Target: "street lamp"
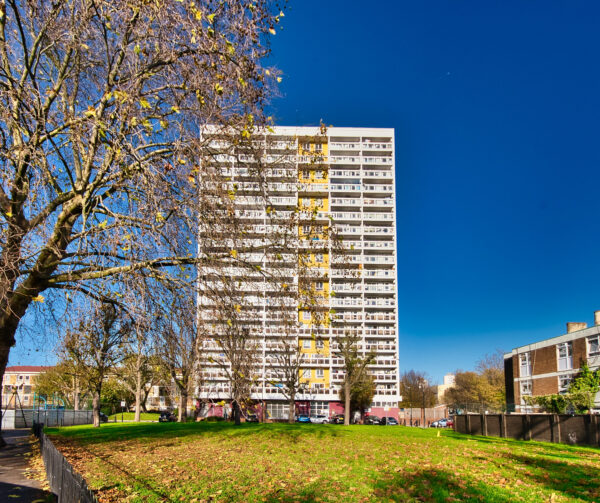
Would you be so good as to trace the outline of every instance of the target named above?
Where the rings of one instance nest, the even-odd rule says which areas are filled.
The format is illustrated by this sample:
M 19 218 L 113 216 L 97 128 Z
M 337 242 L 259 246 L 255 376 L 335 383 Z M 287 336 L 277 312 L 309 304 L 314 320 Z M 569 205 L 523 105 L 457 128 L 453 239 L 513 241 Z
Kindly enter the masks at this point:
M 419 381 L 419 389 L 421 389 L 422 393 L 422 427 L 425 427 L 426 416 L 425 399 L 425 393 L 427 385 L 427 381 L 423 378 Z

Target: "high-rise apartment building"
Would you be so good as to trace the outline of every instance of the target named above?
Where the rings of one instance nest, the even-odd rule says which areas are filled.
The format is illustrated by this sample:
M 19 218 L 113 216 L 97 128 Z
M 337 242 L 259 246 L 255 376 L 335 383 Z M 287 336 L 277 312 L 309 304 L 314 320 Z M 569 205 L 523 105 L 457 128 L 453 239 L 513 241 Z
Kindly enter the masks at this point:
M 277 231 L 268 212 L 283 216 L 299 215 L 294 232 L 298 247 L 307 251 L 307 268 L 314 276 L 298 270 L 298 256 L 291 253 L 288 264 L 290 288 L 298 288 L 303 275 L 312 277 L 310 289 L 319 298 L 318 307 L 325 315 L 317 322 L 309 310 L 303 310 L 292 296 L 285 298 L 286 285 L 278 289 L 261 282 L 260 274 L 272 267 L 267 256 L 256 252 L 248 253 L 244 260 L 257 262 L 255 278 L 240 272 L 238 288 L 244 293 L 245 319 L 258 353 L 256 364 L 257 380 L 252 387 L 252 399 L 265 404 L 270 417 L 283 419 L 289 414 L 286 398 L 275 378 L 282 338 L 293 339 L 302 354 L 301 377 L 306 387 L 296 399 L 300 413 L 332 415 L 343 411 L 339 393 L 344 375 L 342 361 L 336 353 L 336 339 L 348 334 L 359 334 L 359 350 L 364 354 L 375 352 L 376 358 L 368 370 L 374 379 L 376 390 L 371 409 L 372 414 L 397 417 L 399 394 L 395 194 L 394 130 L 381 128 L 301 127 L 276 127 L 261 134 L 252 134 L 266 168 L 263 172 L 266 178 L 268 207 L 257 196 L 260 188 L 251 167 L 256 158 L 247 152 L 235 151 L 226 136 L 216 134 L 209 142 L 217 153 L 211 163 L 234 190 L 236 213 L 248 226 L 247 243 L 260 245 L 264 236 Z M 204 343 L 203 370 L 198 396 L 205 401 L 213 403 L 231 398 L 231 389 L 223 363 L 224 354 L 219 344 L 209 340 Z M 326 232 L 333 227 L 341 239 L 343 251 L 332 243 Z M 292 316 L 295 324 L 287 323 Z

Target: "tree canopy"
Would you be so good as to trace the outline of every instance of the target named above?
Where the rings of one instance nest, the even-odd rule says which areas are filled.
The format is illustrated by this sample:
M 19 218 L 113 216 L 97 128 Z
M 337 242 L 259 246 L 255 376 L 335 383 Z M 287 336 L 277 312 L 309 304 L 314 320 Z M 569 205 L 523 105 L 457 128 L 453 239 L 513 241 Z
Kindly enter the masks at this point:
M 276 70 L 263 67 L 261 61 L 269 54 L 268 43 L 282 14 L 276 1 L 262 0 L 180 2 L 168 0 L 66 0 L 58 2 L 1 0 L 0 13 L 0 375 L 4 370 L 21 320 L 32 304 L 44 303 L 49 289 L 65 292 L 67 301 L 77 292 L 105 302 L 118 302 L 118 289 L 113 284 L 124 274 L 140 273 L 168 280 L 173 266 L 201 262 L 195 238 L 198 222 L 208 219 L 218 203 L 229 194 L 201 190 L 206 178 L 203 161 L 218 153 L 207 148 L 203 132 L 208 125 L 247 140 L 254 126 L 266 123 L 262 109 L 278 76 Z

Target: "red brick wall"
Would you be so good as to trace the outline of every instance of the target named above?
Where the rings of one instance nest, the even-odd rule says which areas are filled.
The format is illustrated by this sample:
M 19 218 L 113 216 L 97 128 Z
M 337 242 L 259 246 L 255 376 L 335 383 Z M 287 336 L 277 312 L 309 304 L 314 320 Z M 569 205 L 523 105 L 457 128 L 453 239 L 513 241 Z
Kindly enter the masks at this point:
M 548 377 L 536 379 L 532 379 L 532 395 L 534 396 L 552 394 L 558 394 L 558 377 L 554 376 L 552 377 Z
M 538 349 L 531 352 L 532 375 L 536 375 L 554 372 L 557 372 L 557 354 L 556 345 L 551 346 Z
M 578 369 L 581 365 L 581 363 L 586 361 L 587 351 L 587 338 L 581 338 L 573 341 L 573 367 Z

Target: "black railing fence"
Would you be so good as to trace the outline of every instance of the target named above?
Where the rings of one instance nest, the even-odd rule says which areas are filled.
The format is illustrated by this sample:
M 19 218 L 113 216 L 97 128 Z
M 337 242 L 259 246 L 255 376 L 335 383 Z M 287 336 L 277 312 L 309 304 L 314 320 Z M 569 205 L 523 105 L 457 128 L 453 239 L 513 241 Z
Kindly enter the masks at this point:
M 44 424 L 35 422 L 33 428 L 34 434 L 39 438 L 41 446 L 41 451 L 51 491 L 57 496 L 58 503 L 99 503 L 94 494 L 88 487 L 81 475 L 77 473 L 66 459 L 56 448 L 43 432 Z

